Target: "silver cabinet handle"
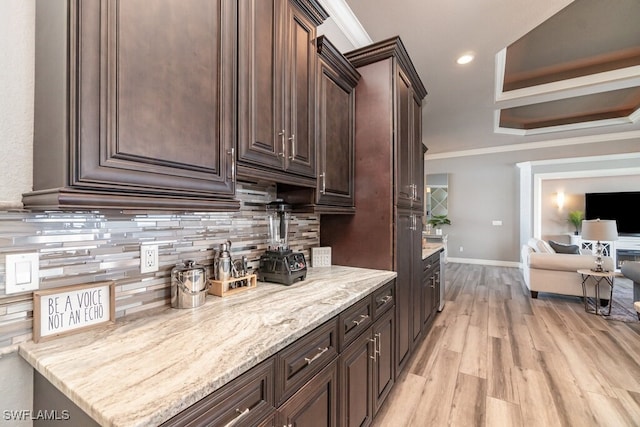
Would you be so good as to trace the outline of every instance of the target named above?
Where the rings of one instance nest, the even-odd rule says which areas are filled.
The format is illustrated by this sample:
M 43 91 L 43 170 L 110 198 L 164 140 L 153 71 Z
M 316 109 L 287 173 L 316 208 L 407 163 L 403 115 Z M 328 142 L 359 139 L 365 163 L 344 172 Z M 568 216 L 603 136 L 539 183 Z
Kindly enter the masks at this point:
M 319 177 L 322 179 L 322 183 L 320 192 L 321 194 L 325 194 L 326 192 L 326 185 L 325 172 L 321 173 Z
M 367 315 L 361 314 L 363 315 L 360 315 L 361 320 L 353 320 L 352 322 L 356 324 L 357 325 L 359 325 L 366 320 L 369 316 Z
M 385 304 L 392 300 L 394 296 L 388 295 L 386 296 L 382 298 L 381 297 L 381 301 L 384 305 Z
M 309 365 L 317 359 L 329 349 L 330 348 L 327 347 L 323 348 L 319 348 L 317 349 L 321 351 L 315 355 L 311 358 L 304 358 L 304 359 L 307 363 L 307 365 Z
M 278 136 L 281 136 L 281 152 L 277 154 L 279 155 L 277 156 L 284 157 L 285 157 L 285 131 L 283 128 L 280 133 L 279 131 Z
M 369 357 L 375 361 L 377 358 L 377 338 L 375 335 L 373 339 L 369 338 L 369 341 L 374 343 L 374 350 L 373 355 L 369 356 Z
M 228 152 L 228 153 L 231 157 L 231 180 L 234 184 L 235 183 L 236 171 L 236 163 L 235 152 L 235 148 L 231 148 Z
M 293 160 L 294 159 L 296 154 L 295 151 L 295 136 L 293 133 L 288 139 L 291 143 L 291 154 L 289 157 L 289 159 Z
M 375 336 L 377 347 L 376 349 L 375 347 L 375 352 L 378 357 L 381 353 L 381 333 L 376 333 Z
M 235 425 L 239 422 L 239 420 L 249 414 L 250 410 L 251 409 L 247 408 L 243 411 L 239 410 L 241 409 L 236 409 L 236 413 L 240 414 L 238 415 L 232 420 L 228 423 L 223 426 L 226 427 L 231 427 Z

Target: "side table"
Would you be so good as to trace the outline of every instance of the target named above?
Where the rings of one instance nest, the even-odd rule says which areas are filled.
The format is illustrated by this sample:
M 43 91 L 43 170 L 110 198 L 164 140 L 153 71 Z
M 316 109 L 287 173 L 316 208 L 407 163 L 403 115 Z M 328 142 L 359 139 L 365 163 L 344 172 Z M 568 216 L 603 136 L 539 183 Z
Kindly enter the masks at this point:
M 612 299 L 614 283 L 614 278 L 622 275 L 614 271 L 602 271 L 600 272 L 589 269 L 581 269 L 576 271 L 582 276 L 582 287 L 585 307 L 585 311 L 589 312 L 587 301 L 588 298 L 587 293 L 587 281 L 591 278 L 595 286 L 595 314 L 598 315 L 598 306 L 600 303 L 600 296 L 599 291 L 600 283 L 603 282 L 611 287 L 610 288 L 609 307 L 607 316 L 611 314 Z

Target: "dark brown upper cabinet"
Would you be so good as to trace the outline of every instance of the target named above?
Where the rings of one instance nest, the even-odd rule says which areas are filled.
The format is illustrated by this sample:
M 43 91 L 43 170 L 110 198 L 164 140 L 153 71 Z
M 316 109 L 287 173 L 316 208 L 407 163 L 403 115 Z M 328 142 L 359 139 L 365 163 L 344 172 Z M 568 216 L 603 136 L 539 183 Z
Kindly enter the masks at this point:
M 36 7 L 34 170 L 34 191 L 23 196 L 26 209 L 51 209 L 236 210 L 240 203 L 235 201 L 236 87 L 236 2 L 232 0 L 131 0 L 125 1 L 103 0 L 39 0 Z
M 240 176 L 253 179 L 263 179 L 287 184 L 316 187 L 315 128 L 316 104 L 316 64 L 317 58 L 315 46 L 316 28 L 329 16 L 315 0 L 247 0 L 238 3 L 238 172 Z
M 355 91 L 360 75 L 355 68 L 323 35 L 316 40 L 319 58 L 318 107 L 318 167 L 317 204 L 331 212 L 328 206 L 354 208 L 354 148 L 355 126 Z

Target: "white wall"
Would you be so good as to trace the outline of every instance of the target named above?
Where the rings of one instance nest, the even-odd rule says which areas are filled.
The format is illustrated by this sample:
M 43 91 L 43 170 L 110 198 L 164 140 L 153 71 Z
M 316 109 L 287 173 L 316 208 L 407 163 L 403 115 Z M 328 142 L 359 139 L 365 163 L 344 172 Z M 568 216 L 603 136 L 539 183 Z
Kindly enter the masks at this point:
M 30 191 L 32 186 L 32 158 L 33 116 L 35 9 L 35 0 L 1 0 L 0 6 L 0 93 L 0 170 L 0 210 L 22 207 L 21 196 L 23 192 Z M 32 410 L 32 393 L 33 369 L 16 353 L 0 356 L 0 410 Z M 4 412 L 0 417 L 0 426 L 29 426 L 33 423 L 28 419 L 21 422 L 5 419 Z
M 569 243 L 567 234 L 573 234 L 574 228 L 567 220 L 568 212 L 575 210 L 580 210 L 584 212 L 585 206 L 584 194 L 590 192 L 640 191 L 640 175 L 627 175 L 625 176 L 593 177 L 589 178 L 555 179 L 543 180 L 541 187 L 541 234 L 543 239 L 547 240 L 552 239 Z M 556 203 L 556 194 L 560 191 L 565 193 L 565 206 L 560 210 Z M 563 235 L 566 239 L 560 240 Z
M 0 61 L 0 153 L 0 183 L 0 210 L 22 207 L 21 194 L 32 189 L 32 152 L 33 118 L 35 11 L 35 0 L 1 0 L 0 5 L 0 49 L 2 53 Z

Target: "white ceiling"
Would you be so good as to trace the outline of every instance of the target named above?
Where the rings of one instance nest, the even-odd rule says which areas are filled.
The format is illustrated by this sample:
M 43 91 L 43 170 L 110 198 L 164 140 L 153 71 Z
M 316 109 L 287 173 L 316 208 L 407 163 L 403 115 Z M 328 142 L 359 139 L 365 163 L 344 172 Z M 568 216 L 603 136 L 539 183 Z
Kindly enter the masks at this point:
M 614 77 L 594 88 L 594 81 L 583 80 L 580 87 L 566 88 L 551 87 L 546 93 L 530 93 L 522 97 L 496 99 L 500 94 L 496 92 L 496 63 L 501 51 L 572 2 L 567 0 L 344 0 L 374 42 L 400 35 L 428 92 L 424 104 L 423 127 L 423 141 L 429 149 L 429 156 L 469 150 L 492 151 L 517 150 L 524 146 L 549 145 L 549 141 L 555 141 L 559 144 L 577 138 L 593 141 L 593 136 L 611 133 L 620 139 L 640 135 L 640 122 L 609 125 L 589 129 L 563 130 L 527 135 L 503 134 L 495 132 L 496 113 L 499 109 L 583 94 L 602 90 L 603 85 L 640 85 L 640 70 L 636 70 L 632 76 Z M 457 56 L 469 51 L 474 52 L 476 60 L 465 66 L 456 65 Z M 329 3 L 342 3 L 337 0 L 324 0 Z

